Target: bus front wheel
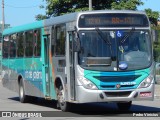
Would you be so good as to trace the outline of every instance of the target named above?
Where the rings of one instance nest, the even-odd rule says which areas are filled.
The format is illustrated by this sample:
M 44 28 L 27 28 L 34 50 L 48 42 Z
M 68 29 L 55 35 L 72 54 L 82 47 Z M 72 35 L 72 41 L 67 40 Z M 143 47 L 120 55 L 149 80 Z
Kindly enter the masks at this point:
M 132 101 L 128 101 L 130 102 L 121 102 L 117 103 L 117 106 L 119 110 L 129 110 L 132 104 Z
M 25 95 L 25 91 L 23 81 L 23 79 L 21 77 L 19 84 L 19 98 L 21 103 L 23 103 L 27 102 L 28 98 L 28 97 L 29 96 Z
M 63 112 L 69 111 L 69 106 L 70 104 L 66 101 L 65 100 L 65 92 L 61 84 L 57 89 L 57 97 L 58 101 L 57 106 L 58 107 L 63 111 L 65 111 Z

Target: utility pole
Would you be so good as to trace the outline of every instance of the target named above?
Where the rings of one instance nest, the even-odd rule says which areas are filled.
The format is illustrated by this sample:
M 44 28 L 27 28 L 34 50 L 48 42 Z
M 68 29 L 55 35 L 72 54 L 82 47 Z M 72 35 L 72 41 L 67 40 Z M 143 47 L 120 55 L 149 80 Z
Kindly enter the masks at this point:
M 89 0 L 89 11 L 92 11 L 92 0 Z
M 5 27 L 5 23 L 4 12 L 4 0 L 2 0 L 2 33 Z

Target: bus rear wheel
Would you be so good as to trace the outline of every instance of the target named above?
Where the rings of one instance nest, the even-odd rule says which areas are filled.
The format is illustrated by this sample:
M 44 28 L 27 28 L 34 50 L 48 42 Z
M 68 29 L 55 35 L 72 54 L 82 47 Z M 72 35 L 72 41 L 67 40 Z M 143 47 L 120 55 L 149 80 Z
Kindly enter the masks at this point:
M 117 106 L 119 110 L 124 110 L 122 111 L 126 110 L 129 110 L 132 104 L 132 101 L 128 101 L 130 102 L 121 102 L 117 103 Z
M 23 81 L 23 79 L 21 77 L 19 84 L 19 98 L 21 103 L 24 103 L 28 101 L 28 97 L 29 96 L 25 95 L 25 91 Z
M 58 98 L 57 107 L 59 107 L 62 111 L 66 112 L 70 110 L 69 109 L 70 104 L 66 101 L 65 100 L 65 92 L 61 84 L 58 89 L 57 87 L 57 100 Z

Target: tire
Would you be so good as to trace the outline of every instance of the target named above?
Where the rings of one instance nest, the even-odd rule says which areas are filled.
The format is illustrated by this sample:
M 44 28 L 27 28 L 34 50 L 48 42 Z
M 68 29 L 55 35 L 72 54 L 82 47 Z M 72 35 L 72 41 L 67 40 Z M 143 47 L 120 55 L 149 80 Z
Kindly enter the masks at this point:
M 61 84 L 58 89 L 57 87 L 57 100 L 58 98 L 57 107 L 59 107 L 62 111 L 66 112 L 69 111 L 70 105 L 70 103 L 66 102 L 65 99 L 65 92 Z
M 121 102 L 117 103 L 117 105 L 118 109 L 124 111 L 128 111 L 130 108 L 132 104 L 132 101 L 128 101 L 130 102 Z
M 19 98 L 21 103 L 26 103 L 28 101 L 28 97 L 29 96 L 25 95 L 25 91 L 23 81 L 23 79 L 21 77 L 19 84 Z

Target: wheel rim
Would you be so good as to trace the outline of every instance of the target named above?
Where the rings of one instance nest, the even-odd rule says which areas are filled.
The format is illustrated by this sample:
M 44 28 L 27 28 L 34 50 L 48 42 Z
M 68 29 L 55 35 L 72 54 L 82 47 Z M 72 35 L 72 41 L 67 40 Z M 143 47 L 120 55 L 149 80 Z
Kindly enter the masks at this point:
M 60 104 L 60 106 L 64 106 L 65 104 L 64 94 L 64 90 L 62 89 L 63 90 L 59 90 L 58 95 L 58 100 Z
M 24 92 L 23 93 L 23 88 L 24 87 L 20 86 L 20 98 L 23 98 Z

